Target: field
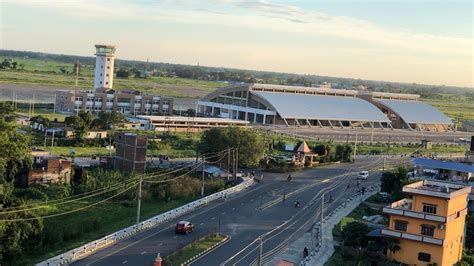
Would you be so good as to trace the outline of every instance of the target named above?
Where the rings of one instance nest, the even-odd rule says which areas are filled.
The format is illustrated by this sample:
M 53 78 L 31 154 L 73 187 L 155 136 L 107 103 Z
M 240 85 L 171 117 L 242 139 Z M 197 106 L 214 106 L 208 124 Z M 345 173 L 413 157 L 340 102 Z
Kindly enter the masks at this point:
M 65 89 L 76 88 L 75 84 L 76 82 L 75 75 L 71 74 L 73 71 L 73 64 L 67 64 L 49 60 L 13 58 L 14 61 L 24 65 L 23 71 L 4 70 L 0 71 L 0 83 L 27 84 L 31 84 L 51 86 L 53 90 L 60 88 Z M 114 88 L 119 90 L 124 89 L 134 89 L 151 94 L 155 94 L 165 96 L 183 98 L 198 98 L 205 95 L 219 87 L 223 86 L 223 83 L 191 79 L 167 77 L 157 77 L 153 76 L 146 79 L 131 77 L 127 79 L 114 78 Z M 91 89 L 93 86 L 93 66 L 84 64 L 81 68 L 81 72 L 78 78 L 77 88 L 84 89 Z M 0 57 L 0 61 L 4 61 L 5 57 Z M 67 72 L 62 73 L 61 69 Z
M 462 97 L 445 97 L 441 99 L 425 99 L 426 102 L 434 106 L 444 113 L 449 117 L 455 119 L 456 123 L 457 122 L 468 120 L 474 120 L 474 100 Z

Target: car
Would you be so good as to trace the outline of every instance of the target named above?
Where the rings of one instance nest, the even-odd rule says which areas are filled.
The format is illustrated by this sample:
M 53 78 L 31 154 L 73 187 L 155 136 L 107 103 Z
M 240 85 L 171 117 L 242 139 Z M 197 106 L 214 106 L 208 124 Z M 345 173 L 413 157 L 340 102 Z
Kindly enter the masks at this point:
M 357 179 L 366 180 L 368 178 L 369 174 L 369 172 L 367 171 L 360 171 L 358 175 Z
M 188 221 L 181 221 L 176 224 L 175 231 L 176 234 L 187 234 L 193 232 L 194 228 L 194 225 Z

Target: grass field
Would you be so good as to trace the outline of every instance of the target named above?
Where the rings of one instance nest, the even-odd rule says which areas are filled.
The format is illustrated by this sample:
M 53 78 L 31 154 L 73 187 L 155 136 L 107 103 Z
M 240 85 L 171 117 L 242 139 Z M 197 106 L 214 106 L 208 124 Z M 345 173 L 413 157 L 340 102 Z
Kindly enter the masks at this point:
M 58 87 L 67 88 L 71 88 L 75 87 L 75 75 L 73 74 L 73 63 L 68 64 L 51 60 L 28 59 L 20 58 L 14 58 L 12 60 L 24 65 L 23 70 L 19 71 L 5 70 L 0 70 L 0 82 L 7 83 L 34 84 L 52 86 L 52 90 Z M 199 98 L 218 88 L 223 86 L 223 83 L 208 81 L 191 79 L 167 77 L 156 77 L 152 76 L 146 79 L 130 77 L 127 79 L 114 78 L 114 89 L 135 89 L 152 94 L 156 94 L 164 96 L 188 98 Z M 91 89 L 93 86 L 94 65 L 81 65 L 81 72 L 78 81 L 78 87 L 84 89 Z M 66 73 L 62 73 L 61 69 L 65 69 Z M 2 62 L 6 57 L 0 57 Z
M 429 99 L 423 100 L 434 106 L 444 113 L 449 117 L 455 119 L 456 122 L 461 121 L 470 120 L 474 120 L 474 100 L 467 99 L 462 97 L 447 97 L 440 99 Z
M 62 230 L 82 230 L 82 224 L 87 221 L 94 219 L 100 221 L 101 226 L 87 232 L 83 231 L 83 235 L 79 239 L 69 240 L 59 239 L 56 245 L 51 247 L 47 250 L 40 250 L 30 249 L 25 251 L 25 256 L 22 256 L 21 261 L 15 261 L 14 265 L 29 265 L 46 259 L 99 238 L 116 231 L 134 224 L 136 217 L 136 208 L 135 204 L 122 204 L 116 201 L 109 201 L 86 210 L 63 216 L 57 217 L 54 219 L 46 219 L 44 223 L 50 230 L 56 228 Z M 141 221 L 158 214 L 185 204 L 193 199 L 187 200 L 178 200 L 167 202 L 143 201 L 141 208 Z
M 196 255 L 204 251 L 214 245 L 222 241 L 226 237 L 220 234 L 211 234 L 185 247 L 181 250 L 165 258 L 165 265 L 182 265 L 186 261 Z

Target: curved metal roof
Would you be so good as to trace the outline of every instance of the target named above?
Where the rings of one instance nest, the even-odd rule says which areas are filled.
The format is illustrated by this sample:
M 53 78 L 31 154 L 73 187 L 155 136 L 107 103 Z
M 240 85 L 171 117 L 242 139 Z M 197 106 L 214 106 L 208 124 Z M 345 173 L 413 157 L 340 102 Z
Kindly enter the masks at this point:
M 282 118 L 286 118 L 328 120 L 354 121 L 377 122 L 390 122 L 386 116 L 375 106 L 364 100 L 354 97 L 329 96 L 296 94 L 271 92 L 258 92 L 252 91 L 251 94 L 264 99 L 271 104 Z
M 386 99 L 374 99 L 374 101 L 380 103 L 390 109 L 401 117 L 406 123 L 425 124 L 452 124 L 452 122 L 449 118 L 434 107 L 426 103 L 418 101 L 392 100 Z

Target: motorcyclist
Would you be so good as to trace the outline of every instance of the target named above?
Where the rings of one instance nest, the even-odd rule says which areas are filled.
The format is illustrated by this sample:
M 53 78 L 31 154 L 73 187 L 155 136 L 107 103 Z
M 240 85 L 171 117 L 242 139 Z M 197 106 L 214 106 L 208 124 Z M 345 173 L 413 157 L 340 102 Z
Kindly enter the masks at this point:
M 299 207 L 300 206 L 300 202 L 297 198 L 297 201 L 296 199 L 294 203 L 295 207 Z

